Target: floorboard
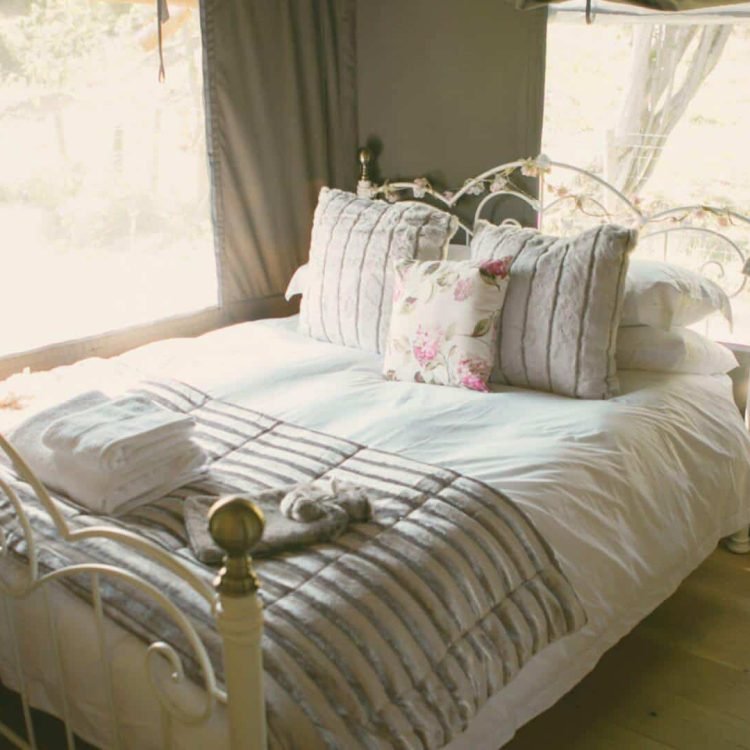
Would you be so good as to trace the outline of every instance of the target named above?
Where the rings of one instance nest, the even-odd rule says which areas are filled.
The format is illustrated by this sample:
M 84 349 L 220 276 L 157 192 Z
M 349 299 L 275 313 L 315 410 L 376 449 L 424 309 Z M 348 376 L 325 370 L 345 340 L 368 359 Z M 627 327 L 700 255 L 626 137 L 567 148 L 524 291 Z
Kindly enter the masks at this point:
M 554 707 L 521 729 L 505 750 L 535 750 L 552 747 L 558 750 L 606 750 L 611 749 L 646 750 L 669 747 L 678 750 L 750 750 L 750 556 L 736 556 L 720 548 L 682 584 L 676 593 L 603 657 L 593 672 Z

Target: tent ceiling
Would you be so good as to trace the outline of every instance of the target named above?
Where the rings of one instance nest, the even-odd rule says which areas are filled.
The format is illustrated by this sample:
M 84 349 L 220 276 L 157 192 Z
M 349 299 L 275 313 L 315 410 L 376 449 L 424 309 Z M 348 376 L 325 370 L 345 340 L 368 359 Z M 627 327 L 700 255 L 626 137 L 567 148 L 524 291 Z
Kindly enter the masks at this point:
M 700 8 L 693 7 L 678 13 L 667 10 L 655 10 L 621 0 L 617 1 L 605 0 L 592 0 L 591 9 L 597 22 L 637 23 L 641 22 L 677 23 L 728 24 L 750 22 L 750 2 L 716 5 Z M 563 2 L 539 2 L 537 6 L 548 5 L 550 15 L 555 21 L 572 22 L 585 22 L 586 0 L 567 0 Z M 525 7 L 531 7 L 531 0 L 523 0 Z M 657 0 L 662 5 L 668 4 Z M 691 7 L 696 2 L 690 2 Z

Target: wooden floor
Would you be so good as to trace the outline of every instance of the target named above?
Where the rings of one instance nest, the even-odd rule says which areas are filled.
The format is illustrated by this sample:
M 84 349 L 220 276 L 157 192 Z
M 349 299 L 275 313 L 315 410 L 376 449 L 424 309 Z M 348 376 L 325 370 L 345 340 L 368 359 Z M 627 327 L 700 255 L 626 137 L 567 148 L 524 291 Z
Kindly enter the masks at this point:
M 728 750 L 750 750 L 750 555 L 740 557 L 719 549 L 686 581 L 675 594 L 604 657 L 593 673 L 550 710 L 522 729 L 505 750 Z M 56 750 L 65 746 L 62 734 L 53 721 L 45 722 L 42 732 L 41 750 Z M 16 712 L 0 691 L 0 715 Z M 8 747 L 0 737 L 0 749 Z
M 64 730 L 61 722 L 47 714 L 34 711 L 34 723 L 37 743 L 39 750 L 65 750 L 67 746 Z M 0 720 L 14 731 L 19 736 L 23 738 L 24 734 L 21 703 L 17 695 L 8 691 L 0 686 Z M 16 750 L 16 746 L 0 734 L 0 750 Z M 76 750 L 96 750 L 96 749 L 76 737 Z
M 720 548 L 684 582 L 678 591 L 603 658 L 595 670 L 557 705 L 520 730 L 505 750 L 661 750 L 672 747 L 681 750 L 750 750 L 750 555 L 736 556 Z

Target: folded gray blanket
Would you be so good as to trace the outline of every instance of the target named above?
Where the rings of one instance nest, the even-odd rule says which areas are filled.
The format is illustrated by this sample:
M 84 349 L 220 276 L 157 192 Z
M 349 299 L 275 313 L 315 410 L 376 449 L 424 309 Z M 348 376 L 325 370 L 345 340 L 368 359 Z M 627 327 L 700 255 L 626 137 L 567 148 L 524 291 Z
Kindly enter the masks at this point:
M 370 505 L 367 494 L 373 492 L 347 482 L 343 482 L 330 478 L 323 478 L 310 482 L 265 491 L 248 497 L 260 507 L 265 517 L 265 529 L 261 540 L 252 551 L 253 557 L 268 557 L 287 551 L 335 540 L 343 533 L 351 522 L 364 522 L 370 519 Z M 209 565 L 222 564 L 224 553 L 214 542 L 208 529 L 208 511 L 219 498 L 215 496 L 199 495 L 186 498 L 184 506 L 185 527 L 191 550 L 198 560 Z

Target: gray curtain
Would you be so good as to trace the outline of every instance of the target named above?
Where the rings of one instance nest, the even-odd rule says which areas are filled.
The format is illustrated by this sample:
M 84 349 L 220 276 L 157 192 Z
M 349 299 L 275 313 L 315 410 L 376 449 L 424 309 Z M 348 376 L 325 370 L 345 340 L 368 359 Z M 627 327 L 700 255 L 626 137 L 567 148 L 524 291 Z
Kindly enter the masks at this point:
M 611 0 L 620 4 L 631 5 L 658 11 L 681 11 L 705 9 L 714 9 L 718 6 L 735 5 L 748 2 L 748 0 L 632 0 Z M 565 0 L 511 0 L 520 9 L 533 9 L 548 6 Z
M 543 116 L 546 34 L 546 13 L 517 13 L 509 3 L 484 0 L 360 0 L 358 7 L 358 113 L 360 141 L 371 146 L 377 155 L 378 178 L 392 180 L 426 176 L 437 189 L 458 189 L 465 180 L 497 164 L 540 153 Z M 533 215 L 512 199 L 500 207 L 525 223 L 532 220 Z
M 201 0 L 208 143 L 221 304 L 229 318 L 241 318 L 258 300 L 279 298 L 295 268 L 306 259 L 312 216 L 318 191 L 323 184 L 351 189 L 356 179 L 356 111 L 355 0 Z

